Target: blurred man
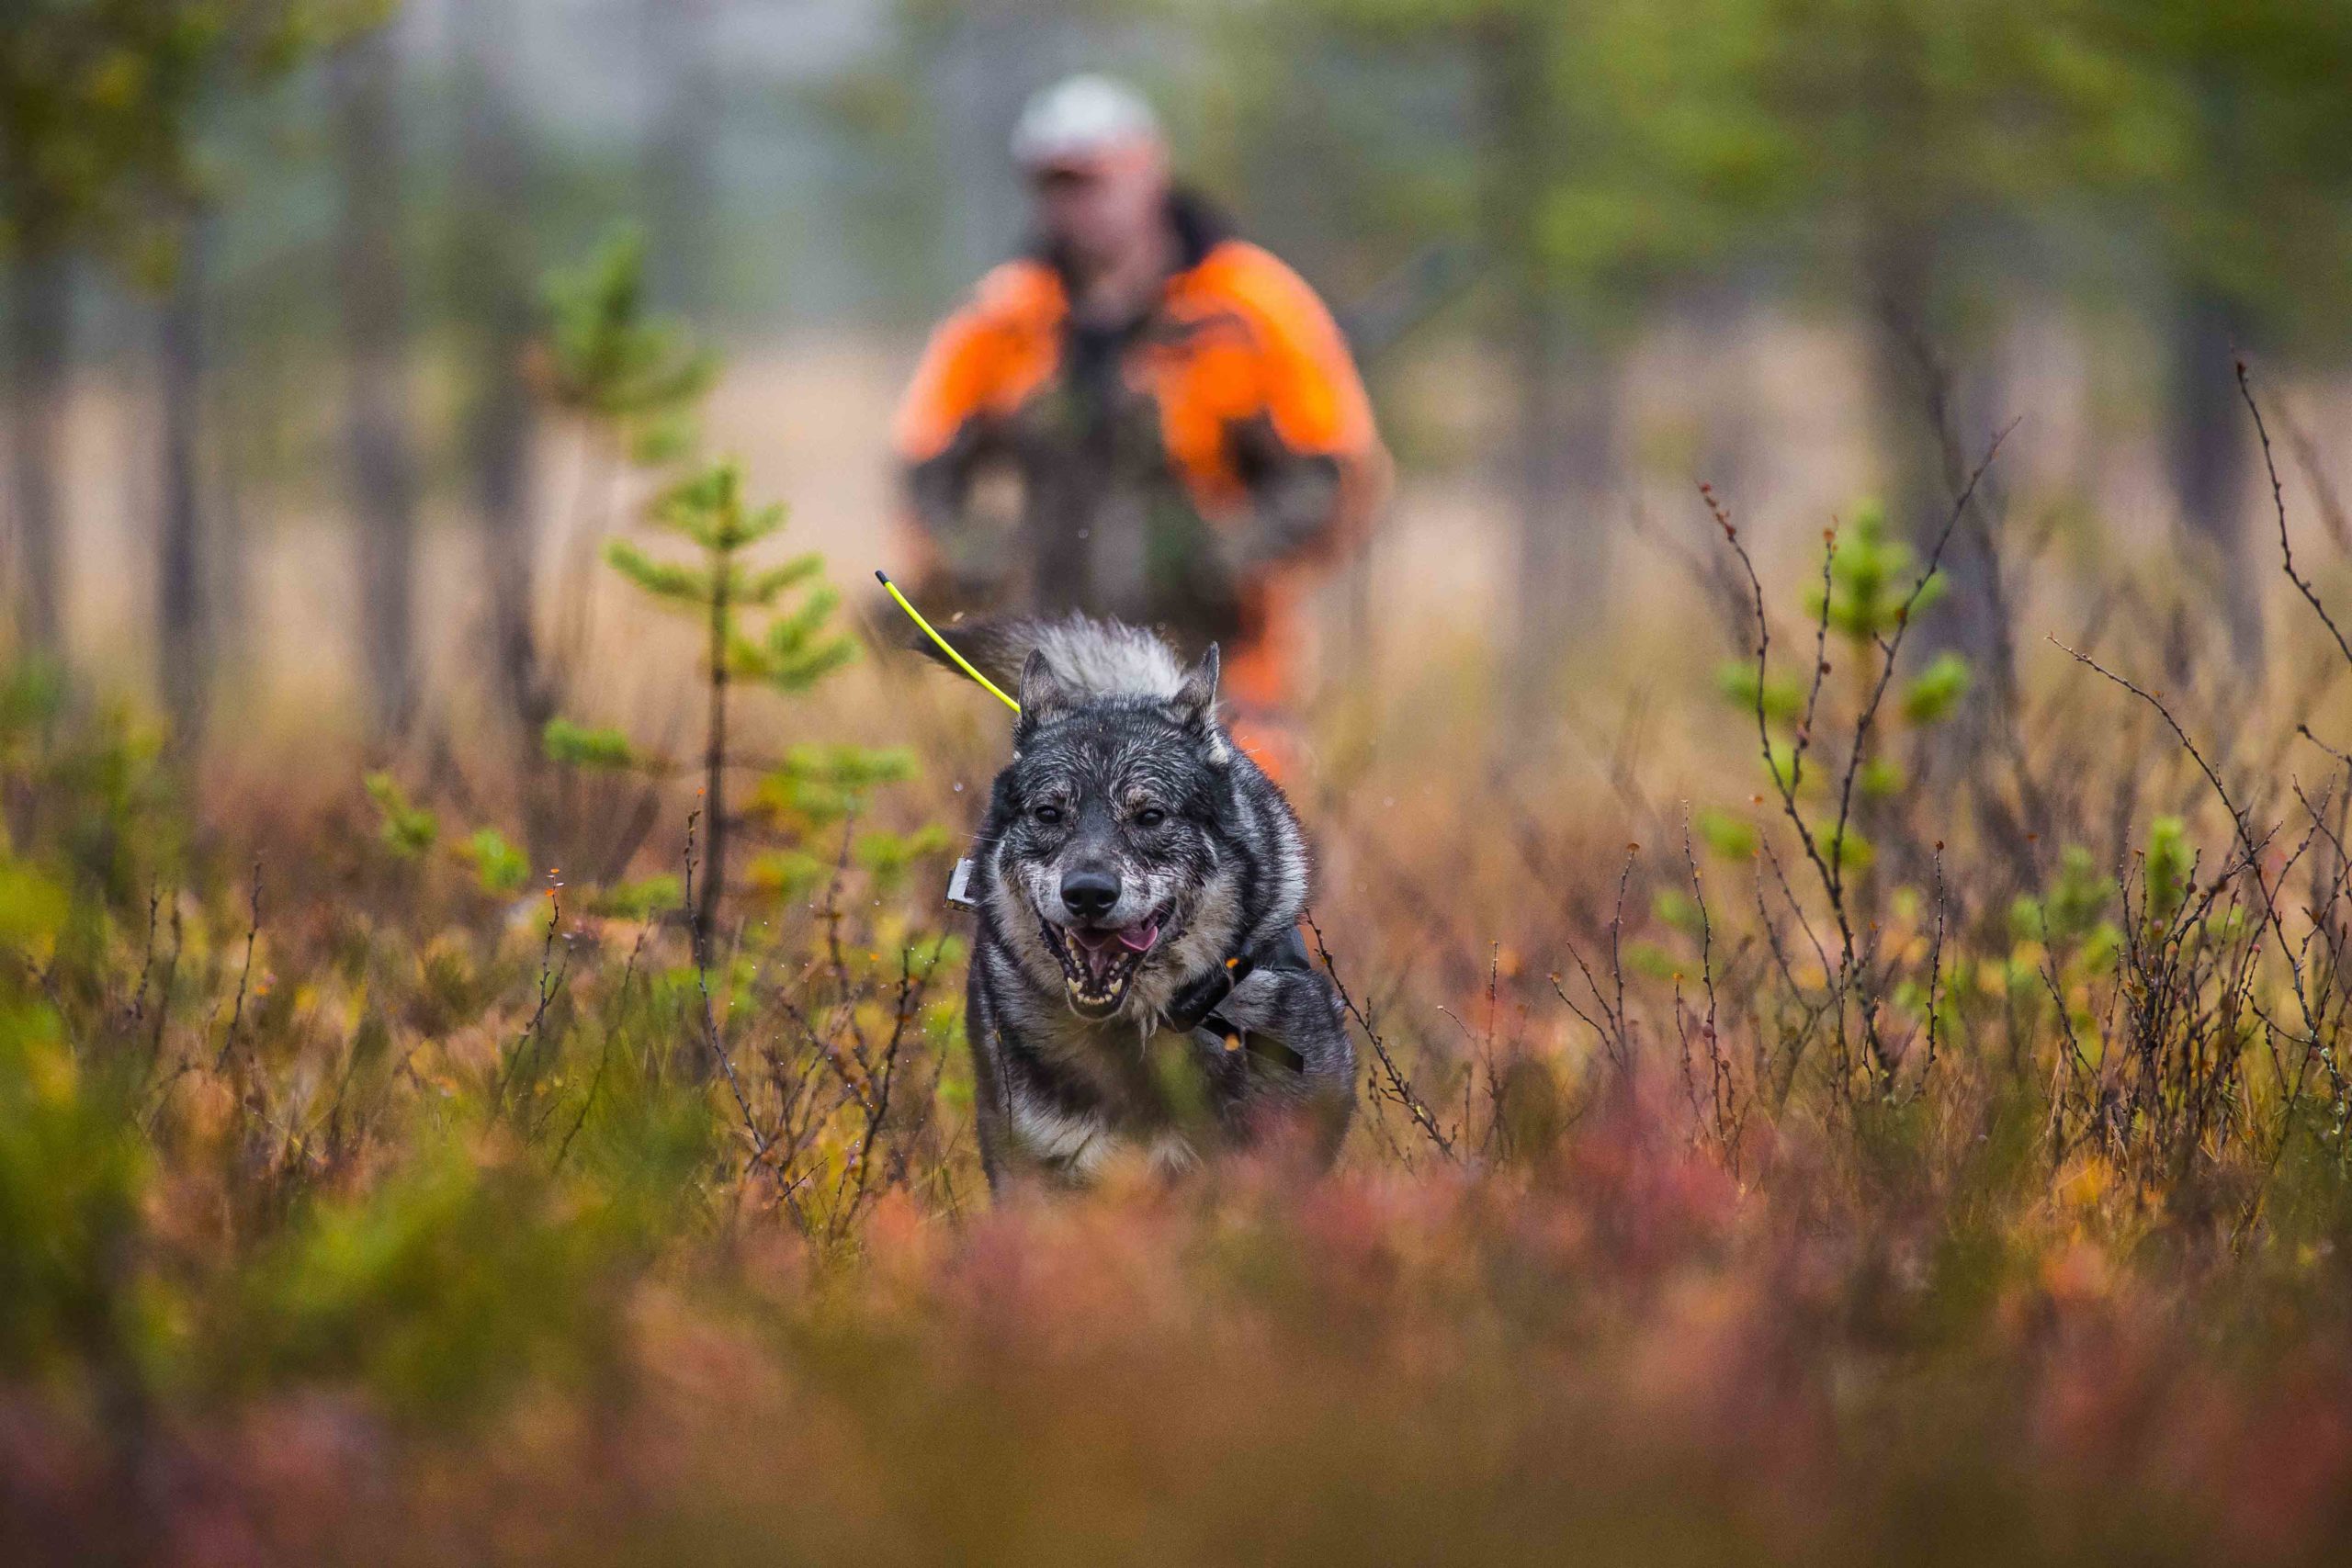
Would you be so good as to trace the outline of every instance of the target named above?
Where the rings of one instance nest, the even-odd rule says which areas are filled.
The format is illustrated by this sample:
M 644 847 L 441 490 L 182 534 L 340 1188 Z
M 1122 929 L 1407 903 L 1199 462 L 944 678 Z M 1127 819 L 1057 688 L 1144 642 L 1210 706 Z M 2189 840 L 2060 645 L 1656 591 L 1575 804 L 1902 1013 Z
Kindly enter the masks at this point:
M 1364 391 L 1338 329 L 1313 290 L 1272 254 L 1227 233 L 1214 213 L 1171 183 L 1167 145 L 1148 103 L 1122 83 L 1083 75 L 1043 92 L 1023 110 L 1012 149 L 1031 186 L 1036 237 L 1030 254 L 996 268 L 932 339 L 898 416 L 894 441 L 910 485 L 919 578 L 934 600 L 959 605 L 1090 612 L 1161 627 L 1195 649 L 1212 639 L 1223 644 L 1226 703 L 1244 744 L 1279 761 L 1279 720 L 1296 697 L 1304 592 L 1309 574 L 1357 542 L 1385 469 Z

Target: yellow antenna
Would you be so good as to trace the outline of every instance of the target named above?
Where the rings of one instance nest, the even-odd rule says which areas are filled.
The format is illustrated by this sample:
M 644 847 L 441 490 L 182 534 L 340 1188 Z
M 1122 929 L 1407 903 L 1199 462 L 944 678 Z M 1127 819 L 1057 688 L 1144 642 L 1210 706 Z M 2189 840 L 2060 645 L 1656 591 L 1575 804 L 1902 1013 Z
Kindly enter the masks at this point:
M 1002 691 L 966 660 L 962 654 L 944 639 L 915 608 L 883 570 L 876 570 L 875 575 L 889 595 L 915 624 L 946 656 L 961 671 L 1018 714 L 1022 711 L 1020 704 Z

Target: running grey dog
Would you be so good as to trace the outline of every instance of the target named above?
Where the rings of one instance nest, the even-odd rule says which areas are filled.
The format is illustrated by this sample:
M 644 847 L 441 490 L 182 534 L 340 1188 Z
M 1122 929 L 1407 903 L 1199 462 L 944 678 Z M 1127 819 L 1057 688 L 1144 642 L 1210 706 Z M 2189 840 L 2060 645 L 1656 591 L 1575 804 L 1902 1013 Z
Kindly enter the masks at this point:
M 981 1152 L 992 1190 L 1029 1179 L 1079 1186 L 1122 1155 L 1178 1171 L 1214 1151 L 1283 1138 L 1328 1166 L 1353 1110 L 1354 1058 L 1330 981 L 1309 963 L 1296 928 L 1307 897 L 1308 864 L 1300 828 L 1282 792 L 1234 742 L 1216 715 L 1217 650 L 1189 670 L 1150 633 L 1079 616 L 1054 622 L 985 622 L 953 633 L 958 650 L 1001 684 L 1017 671 L 1021 708 L 1012 761 L 1000 774 L 958 893 L 979 911 L 967 1007 Z

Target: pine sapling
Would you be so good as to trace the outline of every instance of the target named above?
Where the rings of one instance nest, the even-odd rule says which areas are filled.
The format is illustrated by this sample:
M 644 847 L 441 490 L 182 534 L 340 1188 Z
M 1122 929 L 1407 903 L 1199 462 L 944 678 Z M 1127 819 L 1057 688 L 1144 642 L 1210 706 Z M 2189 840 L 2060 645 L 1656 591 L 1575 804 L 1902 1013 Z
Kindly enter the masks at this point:
M 614 568 L 658 602 L 697 617 L 706 629 L 707 724 L 702 760 L 705 830 L 703 863 L 691 919 L 697 955 L 707 960 L 726 890 L 729 840 L 734 818 L 727 797 L 730 691 L 739 675 L 786 692 L 804 691 L 851 658 L 852 644 L 825 628 L 838 598 L 829 588 L 810 582 L 822 570 L 822 558 L 812 552 L 764 569 L 745 565 L 743 553 L 781 529 L 786 511 L 780 503 L 754 508 L 746 503 L 741 468 L 730 461 L 706 468 L 666 491 L 650 510 L 652 523 L 696 546 L 701 558 L 691 565 L 654 557 L 627 539 L 613 540 L 605 553 Z M 778 611 L 755 638 L 743 626 L 747 615 Z M 782 609 L 786 594 L 805 589 L 797 603 Z

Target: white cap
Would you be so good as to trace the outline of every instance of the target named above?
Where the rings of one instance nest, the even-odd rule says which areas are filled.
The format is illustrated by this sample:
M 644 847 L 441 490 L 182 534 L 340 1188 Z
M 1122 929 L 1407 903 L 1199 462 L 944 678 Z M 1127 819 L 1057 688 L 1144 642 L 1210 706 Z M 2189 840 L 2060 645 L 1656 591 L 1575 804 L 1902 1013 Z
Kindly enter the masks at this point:
M 1114 147 L 1142 141 L 1158 141 L 1162 137 L 1159 121 L 1148 101 L 1131 85 L 1105 75 L 1083 74 L 1069 78 L 1035 95 L 1027 103 L 1012 134 L 1011 149 L 1014 161 L 1024 169 L 1036 170 L 1089 158 Z

